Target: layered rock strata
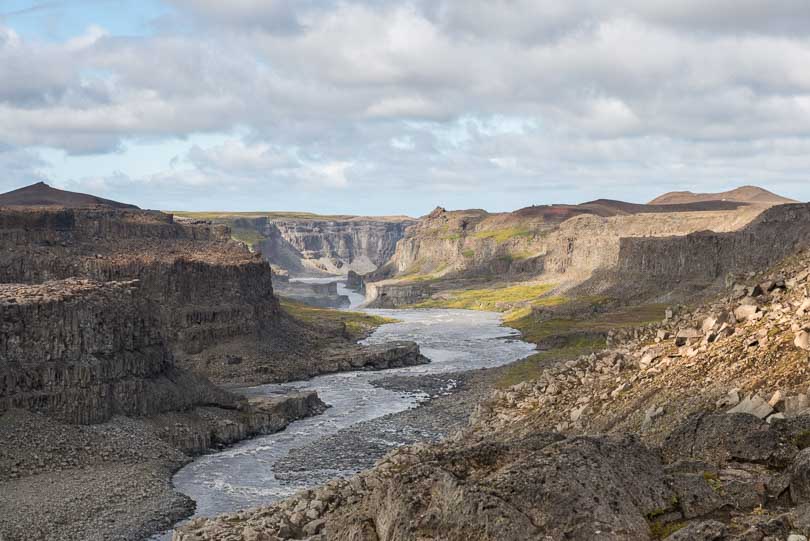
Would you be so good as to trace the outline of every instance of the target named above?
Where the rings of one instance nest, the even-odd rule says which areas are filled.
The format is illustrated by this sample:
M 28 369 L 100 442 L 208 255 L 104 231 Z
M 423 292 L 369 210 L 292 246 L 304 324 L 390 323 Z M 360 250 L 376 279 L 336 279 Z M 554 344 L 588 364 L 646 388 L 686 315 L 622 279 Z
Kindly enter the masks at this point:
M 221 219 L 244 237 L 249 237 L 252 248 L 262 254 L 266 260 L 294 275 L 344 275 L 351 270 L 362 274 L 373 271 L 390 259 L 407 226 L 414 221 L 408 218 L 374 218 L 352 217 L 332 218 L 328 217 L 292 218 L 265 216 L 252 218 L 242 217 L 229 217 L 225 214 Z
M 198 404 L 216 404 L 235 408 L 236 399 L 199 376 L 176 368 L 172 355 L 164 342 L 154 306 L 141 298 L 137 282 L 94 282 L 86 280 L 70 279 L 35 285 L 0 284 L 0 412 L 13 408 L 44 412 L 64 421 L 75 423 L 92 423 L 104 421 L 116 414 L 146 416 L 167 411 L 187 409 Z

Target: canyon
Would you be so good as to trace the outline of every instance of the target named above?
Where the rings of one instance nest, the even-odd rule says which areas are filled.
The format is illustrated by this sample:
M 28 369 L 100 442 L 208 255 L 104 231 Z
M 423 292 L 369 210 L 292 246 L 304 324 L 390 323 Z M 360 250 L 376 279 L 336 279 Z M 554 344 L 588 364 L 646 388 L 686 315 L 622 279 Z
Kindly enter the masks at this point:
M 643 205 L 604 199 L 576 205 L 533 206 L 507 213 L 437 208 L 423 218 L 330 216 L 274 212 L 169 214 L 37 185 L 0 196 L 0 437 L 16 445 L 0 447 L 0 533 L 8 539 L 142 539 L 192 514 L 195 503 L 172 487 L 171 476 L 198 455 L 277 432 L 304 418 L 312 428 L 328 406 L 309 386 L 329 391 L 336 406 L 367 404 L 369 396 L 389 396 L 389 415 L 357 427 L 334 413 L 342 427 L 294 447 L 266 473 L 282 485 L 322 460 L 321 470 L 346 472 L 337 479 L 322 478 L 295 495 L 276 487 L 282 499 L 217 517 L 197 517 L 175 528 L 174 540 L 383 539 L 637 539 L 769 541 L 810 536 L 807 439 L 810 415 L 807 381 L 810 344 L 810 204 L 796 203 L 756 187 L 718 194 L 671 193 Z M 463 330 L 447 307 L 485 311 L 478 328 L 461 351 L 453 349 Z M 346 287 L 363 291 L 369 308 L 359 313 L 329 309 L 348 300 Z M 49 485 L 82 495 L 77 499 L 37 497 Z M 390 378 L 371 379 L 366 372 L 396 369 Z M 258 440 L 254 453 L 276 440 Z M 424 353 L 417 342 L 433 335 Z
M 308 317 L 307 307 L 285 310 L 273 292 L 271 266 L 241 243 L 233 241 L 226 225 L 177 222 L 173 216 L 95 197 L 56 190 L 41 183 L 0 196 L 0 278 L 0 436 L 16 444 L 0 449 L 1 533 L 9 538 L 83 539 L 109 536 L 136 539 L 169 525 L 188 513 L 192 503 L 171 488 L 170 475 L 194 456 L 256 435 L 277 432 L 296 419 L 321 413 L 327 406 L 312 392 L 248 399 L 217 384 L 282 382 L 340 370 L 376 369 L 428 362 L 413 342 L 361 347 L 355 342 L 382 322 L 360 314 L 328 319 Z M 28 492 L 40 484 L 84 484 L 93 491 L 74 506 L 59 498 L 37 503 Z M 141 495 L 143 515 L 121 523 L 112 518 L 126 511 L 128 489 Z M 96 518 L 87 521 L 80 509 L 101 509 Z

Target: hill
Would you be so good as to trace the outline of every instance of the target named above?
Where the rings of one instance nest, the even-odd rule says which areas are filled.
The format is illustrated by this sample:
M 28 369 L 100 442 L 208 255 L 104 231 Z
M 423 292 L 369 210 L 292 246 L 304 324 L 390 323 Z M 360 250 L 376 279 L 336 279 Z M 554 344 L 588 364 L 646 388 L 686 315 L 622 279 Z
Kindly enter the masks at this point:
M 729 191 L 717 193 L 695 193 L 688 191 L 668 192 L 650 201 L 649 205 L 660 205 L 687 204 L 710 201 L 728 201 L 748 203 L 767 204 L 775 205 L 778 204 L 795 203 L 797 201 L 780 196 L 762 188 L 754 186 L 743 186 Z
M 122 209 L 137 209 L 137 206 L 118 202 L 86 194 L 56 189 L 43 182 L 39 182 L 34 184 L 5 193 L 0 195 L 0 207 L 5 206 L 52 206 L 73 208 L 78 207 L 88 207 L 99 206 Z

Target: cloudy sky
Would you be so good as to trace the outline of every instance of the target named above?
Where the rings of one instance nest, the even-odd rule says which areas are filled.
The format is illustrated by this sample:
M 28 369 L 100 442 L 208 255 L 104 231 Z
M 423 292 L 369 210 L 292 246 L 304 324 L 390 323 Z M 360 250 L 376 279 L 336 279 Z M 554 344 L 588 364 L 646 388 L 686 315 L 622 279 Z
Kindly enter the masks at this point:
M 62 188 L 94 193 L 151 208 L 214 210 L 311 210 L 316 212 L 420 215 L 437 206 L 510 210 L 533 204 L 582 201 L 603 197 L 643 202 L 666 190 L 716 191 L 753 183 L 798 199 L 810 200 L 810 0 L 281 0 L 0 0 L 0 192 L 41 179 Z

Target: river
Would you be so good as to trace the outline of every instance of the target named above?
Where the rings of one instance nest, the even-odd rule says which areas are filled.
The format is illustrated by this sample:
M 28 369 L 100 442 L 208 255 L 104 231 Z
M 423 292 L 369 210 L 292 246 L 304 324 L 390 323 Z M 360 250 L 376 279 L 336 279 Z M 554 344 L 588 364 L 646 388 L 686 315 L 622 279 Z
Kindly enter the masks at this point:
M 323 401 L 331 406 L 324 414 L 292 423 L 285 431 L 244 442 L 218 453 L 200 457 L 179 471 L 173 479 L 176 488 L 197 501 L 197 516 L 208 516 L 263 505 L 334 478 L 354 474 L 358 469 L 315 468 L 296 472 L 295 476 L 274 474 L 274 465 L 292 450 L 355 424 L 414 407 L 428 396 L 423 393 L 394 391 L 372 385 L 370 381 L 384 376 L 438 374 L 498 366 L 512 362 L 532 353 L 534 346 L 519 339 L 514 330 L 500 326 L 500 314 L 459 310 L 365 310 L 370 313 L 396 318 L 400 322 L 382 326 L 368 339 L 367 343 L 382 343 L 394 340 L 411 340 L 419 343 L 422 351 L 432 362 L 426 365 L 376 372 L 352 372 L 320 376 L 310 380 L 278 385 L 267 385 L 241 390 L 248 396 L 269 395 L 307 389 L 316 390 Z M 339 293 L 349 295 L 355 307 L 362 301 L 362 296 L 339 285 Z

